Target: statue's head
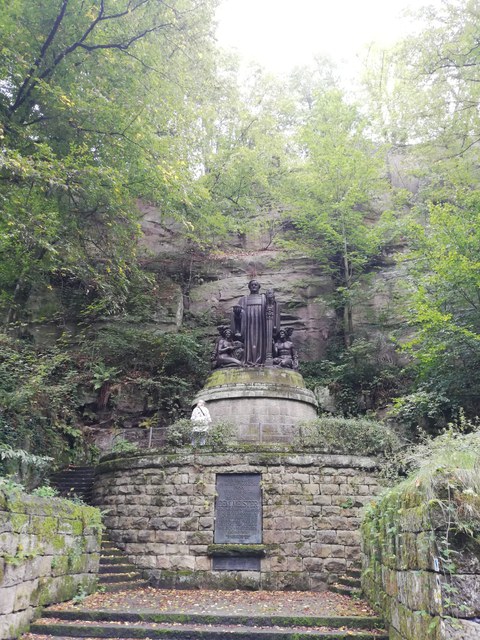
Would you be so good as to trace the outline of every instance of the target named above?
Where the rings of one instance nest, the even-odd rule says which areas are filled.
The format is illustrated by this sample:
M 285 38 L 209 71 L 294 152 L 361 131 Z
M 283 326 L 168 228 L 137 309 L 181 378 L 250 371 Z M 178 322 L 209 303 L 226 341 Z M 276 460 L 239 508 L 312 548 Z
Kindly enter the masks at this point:
M 223 334 L 224 338 L 229 339 L 232 337 L 232 333 L 231 329 L 227 327 L 226 329 L 225 327 Z
M 278 335 L 280 339 L 285 340 L 287 336 L 287 331 L 286 333 L 285 329 L 280 329 L 278 333 Z
M 248 287 L 251 293 L 258 293 L 260 289 L 260 285 L 258 281 L 254 279 L 248 283 Z

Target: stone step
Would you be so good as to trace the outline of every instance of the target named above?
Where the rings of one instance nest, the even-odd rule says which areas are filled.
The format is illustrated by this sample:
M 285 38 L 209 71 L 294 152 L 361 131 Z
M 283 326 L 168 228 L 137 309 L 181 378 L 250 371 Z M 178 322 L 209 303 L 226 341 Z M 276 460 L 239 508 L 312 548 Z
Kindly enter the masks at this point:
M 103 549 L 100 559 L 100 565 L 112 565 L 123 564 L 128 563 L 128 561 L 123 553 L 118 550 L 117 549 L 117 553 L 111 553 L 109 550 L 106 554 Z M 133 566 L 135 565 L 130 565 Z
M 362 574 L 362 573 L 361 569 L 360 569 L 350 568 L 352 569 L 348 569 L 346 575 L 348 575 L 350 577 L 360 579 Z
M 345 627 L 351 629 L 362 630 L 381 629 L 383 623 L 380 617 L 374 616 L 284 616 L 263 614 L 259 615 L 243 615 L 184 613 L 166 613 L 148 612 L 87 610 L 79 608 L 68 610 L 51 607 L 43 611 L 43 619 L 53 618 L 57 620 L 92 622 L 164 623 L 177 623 L 231 625 L 282 627 L 300 626 L 340 628 Z
M 87 503 L 91 502 L 93 484 L 95 471 L 94 467 L 70 467 L 54 474 L 50 478 L 51 485 L 59 491 L 60 495 L 68 497 L 77 496 Z
M 128 582 L 129 580 L 136 581 L 142 579 L 142 574 L 135 569 L 132 571 L 123 572 L 115 573 L 100 573 L 99 578 L 99 584 L 103 585 L 107 583 L 124 582 Z
M 103 591 L 108 592 L 113 592 L 128 591 L 145 588 L 149 586 L 148 582 L 144 580 L 135 580 L 131 579 L 123 582 L 103 583 L 99 580 L 99 585 Z
M 106 558 L 100 558 L 104 562 L 101 561 L 99 569 L 99 575 L 108 574 L 134 574 L 139 573 L 136 566 L 126 562 L 125 558 L 117 557 L 117 560 L 122 561 L 117 563 L 113 562 L 105 562 Z
M 200 624 L 170 623 L 117 623 L 109 621 L 90 623 L 75 621 L 51 621 L 43 619 L 38 621 L 31 626 L 31 634 L 40 634 L 40 636 L 98 638 L 147 639 L 168 638 L 176 640 L 225 640 L 225 637 L 246 640 L 264 640 L 268 638 L 276 640 L 307 640 L 313 638 L 321 638 L 333 640 L 347 640 L 353 638 L 360 640 L 388 640 L 386 633 L 355 629 L 331 629 L 319 627 L 308 628 L 303 625 L 286 627 L 273 626 L 235 626 L 212 624 L 204 625 Z
M 329 590 L 333 592 L 338 594 L 350 596 L 356 598 L 362 596 L 362 591 L 360 586 L 354 586 L 342 584 L 338 582 L 329 586 Z
M 115 547 L 105 547 L 102 543 L 101 552 L 101 558 L 111 559 L 114 558 L 123 558 L 125 562 L 126 561 L 126 557 L 124 553 L 117 548 Z
M 346 575 L 347 576 L 342 576 L 338 578 L 337 583 L 338 584 L 349 586 L 356 588 L 361 588 L 361 582 L 359 578 L 353 577 Z

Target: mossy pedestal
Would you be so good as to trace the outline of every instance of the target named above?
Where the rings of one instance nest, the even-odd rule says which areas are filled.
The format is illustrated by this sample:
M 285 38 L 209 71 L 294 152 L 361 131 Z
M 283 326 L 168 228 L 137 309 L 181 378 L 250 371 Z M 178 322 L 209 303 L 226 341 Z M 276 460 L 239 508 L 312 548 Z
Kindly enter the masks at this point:
M 260 368 L 227 368 L 214 371 L 209 377 L 205 386 L 196 396 L 195 403 L 202 399 L 206 402 L 214 421 L 227 421 L 235 424 L 239 442 L 291 442 L 297 431 L 301 422 L 315 419 L 317 414 L 314 394 L 306 388 L 302 377 L 298 372 L 288 369 L 262 367 Z

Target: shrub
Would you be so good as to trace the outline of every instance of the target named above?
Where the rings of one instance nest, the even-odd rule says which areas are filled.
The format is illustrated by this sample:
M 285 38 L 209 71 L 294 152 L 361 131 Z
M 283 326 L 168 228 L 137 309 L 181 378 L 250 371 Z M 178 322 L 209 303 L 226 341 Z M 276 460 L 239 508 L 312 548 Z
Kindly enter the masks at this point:
M 477 554 L 480 534 L 480 427 L 467 421 L 461 416 L 459 423 L 449 425 L 448 429 L 435 438 L 425 437 L 422 443 L 396 454 L 397 470 L 408 476 L 398 483 L 375 502 L 371 503 L 364 517 L 378 532 L 384 524 L 388 508 L 395 519 L 406 507 L 415 508 L 419 517 L 425 516 L 425 523 L 430 522 L 439 547 L 439 551 L 448 571 L 454 571 L 453 554 L 458 544 L 460 549 L 468 542 L 476 544 Z M 464 434 L 463 429 L 472 429 L 472 433 Z
M 201 447 L 215 451 L 225 451 L 229 449 L 233 443 L 234 425 L 225 421 L 220 421 L 212 424 L 206 434 L 206 444 Z M 190 419 L 185 418 L 176 421 L 167 427 L 165 435 L 165 446 L 168 448 L 180 448 L 192 445 L 193 425 Z
M 400 447 L 400 441 L 396 434 L 387 426 L 379 422 L 363 418 L 320 417 L 315 421 L 304 423 L 300 426 L 300 434 L 294 439 L 293 448 L 320 450 L 327 453 L 369 455 L 388 455 Z
M 438 392 L 421 389 L 415 392 L 395 399 L 393 409 L 390 413 L 390 417 L 394 418 L 398 423 L 414 431 L 420 428 L 431 432 L 436 433 L 447 424 L 447 418 L 451 415 L 454 410 L 450 401 L 446 396 Z
M 192 430 L 193 426 L 191 420 L 187 418 L 183 418 L 176 421 L 166 428 L 165 437 L 165 446 L 168 448 L 177 448 L 191 445 L 192 439 Z
M 32 492 L 33 495 L 46 498 L 57 497 L 60 493 L 54 488 L 47 484 L 35 488 Z
M 138 452 L 139 448 L 138 444 L 134 442 L 131 442 L 123 438 L 117 438 L 114 442 L 112 448 L 112 452 L 117 453 L 129 453 Z
M 220 421 L 214 423 L 210 428 L 207 436 L 206 445 L 215 451 L 225 451 L 231 448 L 234 442 L 235 426 L 229 422 Z

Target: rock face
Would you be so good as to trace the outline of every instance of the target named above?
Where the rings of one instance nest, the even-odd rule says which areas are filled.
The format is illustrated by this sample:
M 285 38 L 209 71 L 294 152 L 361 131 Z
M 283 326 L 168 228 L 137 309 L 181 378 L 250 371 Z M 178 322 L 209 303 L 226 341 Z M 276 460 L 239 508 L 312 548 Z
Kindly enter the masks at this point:
M 140 203 L 142 235 L 139 246 L 140 259 L 144 268 L 155 275 L 156 282 L 151 291 L 154 304 L 150 319 L 142 321 L 142 325 L 154 331 L 176 331 L 187 322 L 191 325 L 203 327 L 213 340 L 215 333 L 215 325 L 228 319 L 232 307 L 245 292 L 248 281 L 254 276 L 261 282 L 263 292 L 272 287 L 281 306 L 282 326 L 294 328 L 294 342 L 298 348 L 300 361 L 310 361 L 324 358 L 331 342 L 336 337 L 338 320 L 332 305 L 333 282 L 329 274 L 311 258 L 286 252 L 272 242 L 268 235 L 253 232 L 239 238 L 233 236 L 215 251 L 204 253 L 187 241 L 182 224 L 164 218 L 156 207 Z M 383 262 L 378 264 L 364 285 L 354 306 L 354 325 L 362 332 L 369 335 L 389 328 L 401 326 L 402 322 L 393 303 L 397 280 L 404 276 L 400 268 L 393 266 L 390 257 L 386 256 Z M 62 285 L 32 291 L 26 310 L 31 320 L 30 333 L 38 344 L 53 342 L 66 329 L 71 333 L 75 332 L 76 310 L 82 302 L 74 286 L 69 289 Z M 49 323 L 39 319 L 54 316 L 58 319 Z
M 234 304 L 245 294 L 248 281 L 254 277 L 260 281 L 264 293 L 269 287 L 274 289 L 277 301 L 281 304 L 282 326 L 294 327 L 294 340 L 299 350 L 300 362 L 322 359 L 336 333 L 338 320 L 331 304 L 334 287 L 330 275 L 313 260 L 306 256 L 289 254 L 270 243 L 269 238 L 260 234 L 247 234 L 240 239 L 232 237 L 230 242 L 212 254 L 204 255 L 186 243 L 178 224 L 164 220 L 155 207 L 143 207 L 142 227 L 144 234 L 141 244 L 146 266 L 150 270 L 162 274 L 162 281 L 173 280 L 183 290 L 183 309 L 177 312 L 197 324 L 210 323 L 212 338 L 215 334 L 214 326 L 227 320 Z M 392 303 L 397 280 L 403 275 L 386 255 L 384 263 L 377 266 L 369 281 L 365 284 L 354 310 L 354 324 L 369 335 L 386 327 L 399 326 L 401 322 Z M 170 329 L 178 325 L 178 320 L 171 323 Z

